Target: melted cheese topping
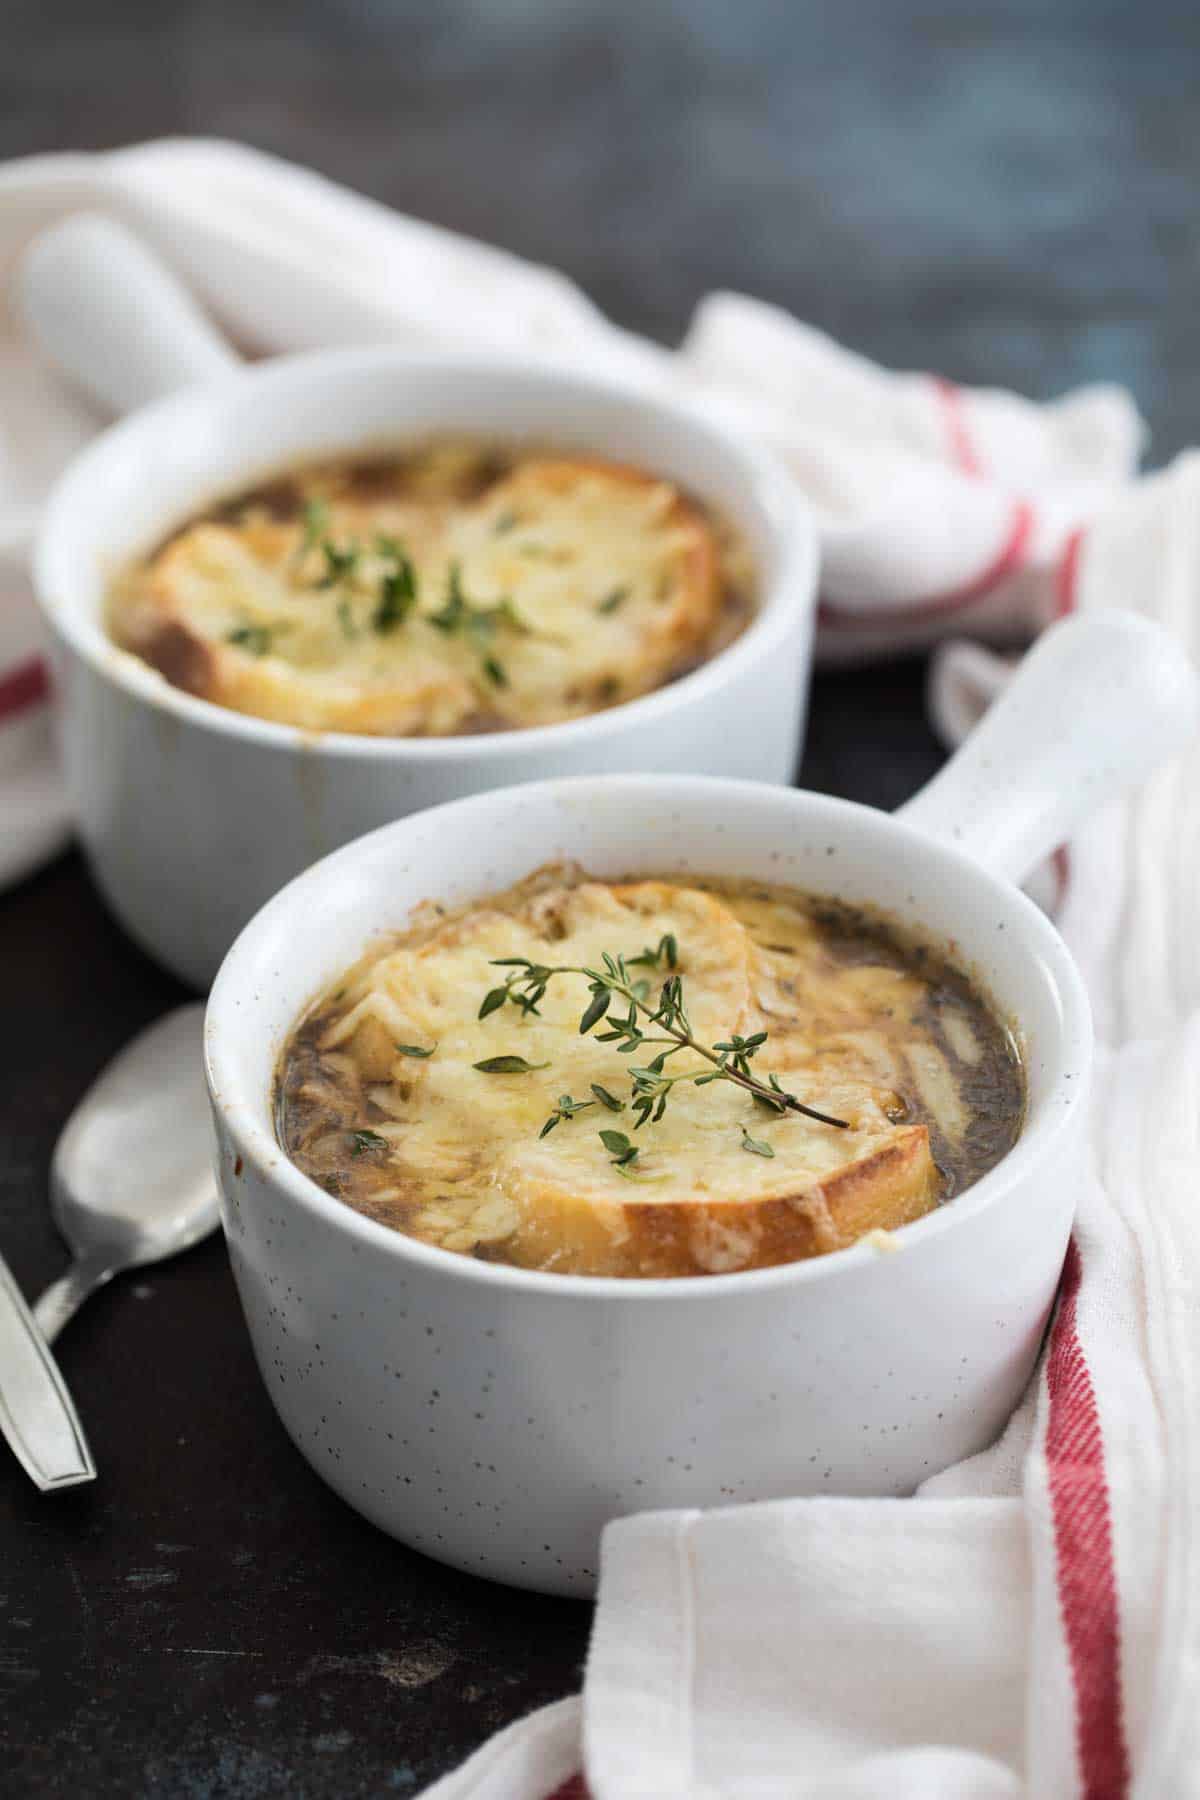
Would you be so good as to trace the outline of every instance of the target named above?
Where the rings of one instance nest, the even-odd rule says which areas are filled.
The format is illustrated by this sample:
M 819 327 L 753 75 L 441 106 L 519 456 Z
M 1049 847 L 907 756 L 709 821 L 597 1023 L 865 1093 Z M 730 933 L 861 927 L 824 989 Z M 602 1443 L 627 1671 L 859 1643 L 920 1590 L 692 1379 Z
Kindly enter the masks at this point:
M 961 1174 L 996 1159 L 1020 1127 L 1021 1083 L 1006 1035 L 961 982 L 948 988 L 876 940 L 835 941 L 800 896 L 708 890 L 657 880 L 605 885 L 558 869 L 448 919 L 432 915 L 357 968 L 304 1022 L 286 1052 L 279 1084 L 281 1139 L 298 1164 L 353 1204 L 432 1245 L 540 1269 L 595 1274 L 678 1275 L 762 1266 L 840 1247 L 873 1230 L 891 1229 L 930 1210 L 948 1184 L 933 1155 Z M 706 1045 L 767 1030 L 753 1070 L 847 1125 L 844 1130 L 793 1112 L 772 1115 L 730 1082 L 676 1084 L 663 1117 L 636 1132 L 629 1105 L 618 1115 L 593 1099 L 593 1082 L 628 1103 L 628 1063 L 648 1063 L 653 1048 L 627 1059 L 578 1025 L 590 993 L 584 974 L 556 975 L 531 1018 L 509 1002 L 479 1019 L 481 998 L 505 976 L 496 959 L 521 955 L 548 966 L 599 967 L 605 952 L 629 956 L 673 936 L 694 1037 Z M 638 1159 L 623 1172 L 598 1134 L 619 1128 L 638 1146 Z M 593 1104 L 540 1134 L 563 1094 Z M 710 1066 L 689 1049 L 669 1060 L 670 1074 L 707 1073 Z M 972 1123 L 1001 1114 L 1004 1127 L 971 1153 Z M 501 1055 L 524 1058 L 528 1072 L 488 1073 L 475 1065 Z M 934 986 L 954 1018 L 954 1041 L 935 1025 Z M 1000 1091 L 1000 1106 L 983 1104 L 982 1068 Z M 746 1134 L 773 1154 L 746 1149 Z
M 315 467 L 265 491 L 186 528 L 116 585 L 110 611 L 112 635 L 179 686 L 228 707 L 305 728 L 394 735 L 441 734 L 552 723 L 592 712 L 651 690 L 705 659 L 745 620 L 749 585 L 745 557 L 722 528 L 668 482 L 613 464 L 539 455 L 497 460 L 479 448 L 441 444 L 388 464 Z M 397 545 L 412 564 L 416 599 L 390 611 L 383 599 L 398 567 Z M 446 612 L 456 592 L 467 604 L 457 620 Z M 325 544 L 343 559 L 339 568 L 327 559 Z

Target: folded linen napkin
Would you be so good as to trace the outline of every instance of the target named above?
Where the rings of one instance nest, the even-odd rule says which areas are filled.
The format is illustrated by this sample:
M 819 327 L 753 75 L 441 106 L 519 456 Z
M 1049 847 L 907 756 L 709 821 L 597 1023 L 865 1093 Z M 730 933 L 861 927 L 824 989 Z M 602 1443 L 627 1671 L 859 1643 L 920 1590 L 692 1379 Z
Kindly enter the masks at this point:
M 419 346 L 485 348 L 620 373 L 657 391 L 674 392 L 775 448 L 819 519 L 823 558 L 820 654 L 829 659 L 877 655 L 937 641 L 949 623 L 990 638 L 1020 639 L 1054 616 L 1061 570 L 1076 533 L 1132 475 L 1142 430 L 1130 399 L 1117 389 L 1095 386 L 1041 408 L 1008 394 L 962 389 L 934 375 L 890 375 L 773 308 L 727 293 L 704 300 L 680 349 L 670 352 L 614 327 L 564 276 L 397 214 L 295 166 L 229 143 L 179 139 L 95 156 L 70 154 L 29 158 L 0 168 L 0 288 L 33 235 L 66 212 L 99 207 L 121 217 L 155 246 L 243 347 L 253 354 L 372 340 Z M 62 842 L 66 814 L 44 738 L 24 729 L 45 703 L 31 649 L 37 631 L 24 568 L 39 505 L 57 469 L 102 421 L 29 356 L 9 309 L 0 314 L 0 887 L 19 877 Z

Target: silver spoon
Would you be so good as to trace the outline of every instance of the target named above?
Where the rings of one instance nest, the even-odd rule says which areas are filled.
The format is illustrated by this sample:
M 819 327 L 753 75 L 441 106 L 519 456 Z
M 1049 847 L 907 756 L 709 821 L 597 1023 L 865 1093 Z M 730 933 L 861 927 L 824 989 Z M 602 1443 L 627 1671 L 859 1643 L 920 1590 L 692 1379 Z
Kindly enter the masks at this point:
M 211 1130 L 202 1072 L 202 1005 L 194 1004 L 174 1011 L 134 1038 L 103 1071 L 71 1116 L 56 1145 L 51 1167 L 51 1211 L 76 1260 L 69 1270 L 42 1294 L 32 1311 L 47 1343 L 54 1340 L 90 1293 L 120 1272 L 167 1258 L 200 1241 L 218 1222 L 217 1190 L 212 1167 Z

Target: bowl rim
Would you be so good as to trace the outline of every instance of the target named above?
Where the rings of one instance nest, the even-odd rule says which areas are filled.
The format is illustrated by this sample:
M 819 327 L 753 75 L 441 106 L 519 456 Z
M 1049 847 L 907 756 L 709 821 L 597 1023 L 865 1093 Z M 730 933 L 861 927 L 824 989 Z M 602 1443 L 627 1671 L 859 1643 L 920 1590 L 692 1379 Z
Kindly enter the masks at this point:
M 415 350 L 379 345 L 300 352 L 237 368 L 210 382 L 177 390 L 107 427 L 72 459 L 51 490 L 33 543 L 32 568 L 37 604 L 50 629 L 101 677 L 151 707 L 176 715 L 202 730 L 283 751 L 386 762 L 455 764 L 498 755 L 538 757 L 556 747 L 603 739 L 688 706 L 704 707 L 709 695 L 767 656 L 805 616 L 816 617 L 818 543 L 811 509 L 774 454 L 679 397 L 649 393 L 625 376 L 577 373 L 529 356 Z M 681 433 L 706 440 L 739 462 L 774 546 L 777 565 L 742 633 L 694 670 L 648 693 L 580 718 L 496 732 L 428 737 L 394 737 L 308 729 L 256 717 L 186 693 L 108 637 L 95 610 L 76 607 L 71 598 L 74 517 L 79 501 L 108 461 L 142 438 L 162 437 L 197 407 L 215 408 L 249 388 L 285 395 L 298 384 L 356 374 L 364 369 L 509 379 L 593 400 L 621 400 L 655 414 Z
M 775 795 L 783 805 L 806 807 L 824 825 L 849 817 L 868 818 L 915 854 L 940 857 L 1001 902 L 1024 935 L 1025 955 L 1048 971 L 1059 1005 L 1057 1063 L 1037 1113 L 999 1163 L 949 1203 L 893 1232 L 902 1253 L 910 1254 L 949 1231 L 965 1229 L 975 1217 L 1002 1202 L 1038 1158 L 1049 1160 L 1087 1099 L 1095 1040 L 1090 1000 L 1075 958 L 1050 919 L 1021 889 L 986 870 L 951 843 L 931 839 L 901 819 L 859 803 L 806 790 L 719 777 L 617 774 L 571 776 L 511 785 L 447 802 L 375 829 L 310 866 L 269 900 L 243 929 L 226 956 L 210 991 L 204 1023 L 205 1079 L 214 1113 L 219 1113 L 238 1152 L 281 1197 L 359 1240 L 366 1248 L 435 1279 L 471 1281 L 544 1299 L 601 1302 L 619 1299 L 633 1305 L 729 1298 L 787 1285 L 836 1280 L 856 1268 L 885 1258 L 865 1237 L 845 1249 L 761 1269 L 679 1278 L 566 1275 L 483 1261 L 429 1245 L 370 1218 L 327 1193 L 291 1161 L 254 1098 L 238 1095 L 223 1058 L 224 1010 L 237 999 L 241 963 L 253 955 L 255 937 L 273 917 L 303 902 L 304 888 L 346 866 L 388 836 L 400 837 L 416 819 L 505 801 L 514 791 L 567 791 L 602 782 L 632 789 L 673 787 L 705 792 L 716 802 L 734 803 L 739 795 Z

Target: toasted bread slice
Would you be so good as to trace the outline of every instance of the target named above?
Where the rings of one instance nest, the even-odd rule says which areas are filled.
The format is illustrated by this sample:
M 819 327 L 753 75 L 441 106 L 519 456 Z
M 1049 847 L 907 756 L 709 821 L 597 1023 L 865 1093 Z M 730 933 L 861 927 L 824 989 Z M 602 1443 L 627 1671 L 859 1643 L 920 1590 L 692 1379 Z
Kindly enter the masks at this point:
M 632 1198 L 623 1192 L 597 1195 L 526 1170 L 523 1182 L 509 1169 L 507 1183 L 519 1193 L 523 1253 L 533 1266 L 652 1277 L 724 1273 L 804 1259 L 850 1246 L 873 1229 L 889 1231 L 924 1215 L 936 1203 L 937 1180 L 925 1126 L 891 1126 L 879 1134 L 854 1133 L 840 1165 L 826 1174 L 808 1167 L 805 1147 L 794 1142 L 795 1122 L 763 1130 L 753 1120 L 760 1141 L 773 1141 L 786 1171 L 729 1200 L 708 1194 L 709 1181 L 698 1181 L 690 1198 L 654 1195 L 653 1171 L 665 1152 L 649 1143 L 640 1154 L 647 1198 Z M 720 1166 L 710 1155 L 708 1169 Z
M 595 1097 L 595 1083 L 623 1102 L 628 1097 L 627 1060 L 578 1027 L 588 996 L 587 976 L 570 972 L 551 979 L 537 1015 L 525 1019 L 511 1003 L 478 1017 L 482 997 L 504 977 L 495 959 L 522 955 L 549 967 L 596 968 L 605 950 L 632 958 L 673 938 L 695 1039 L 707 1045 L 766 1028 L 759 989 L 781 1002 L 763 953 L 728 906 L 712 893 L 660 881 L 608 884 L 546 886 L 513 908 L 486 905 L 414 933 L 351 978 L 323 1031 L 322 1053 L 347 1058 L 363 1079 L 362 1095 L 388 1115 L 376 1128 L 387 1148 L 354 1189 L 354 1203 L 433 1244 L 564 1272 L 676 1276 L 766 1266 L 847 1246 L 867 1231 L 906 1224 L 936 1204 L 938 1181 L 925 1125 L 897 1122 L 896 1094 L 837 1057 L 829 1067 L 799 1017 L 767 1042 L 762 1065 L 803 1101 L 848 1122 L 843 1130 L 796 1113 L 772 1114 L 731 1083 L 678 1083 L 663 1117 L 636 1134 L 629 1107 L 617 1115 Z M 635 1165 L 619 1168 L 598 1134 L 615 1126 L 639 1146 Z M 592 1104 L 540 1136 L 562 1094 Z M 671 1073 L 707 1073 L 709 1066 L 689 1049 L 670 1062 Z M 499 1075 L 477 1067 L 493 1057 L 516 1055 L 529 1067 Z M 437 1047 L 424 1059 L 396 1052 L 397 1044 Z M 655 994 L 667 970 L 661 965 L 646 975 Z
M 115 639 L 186 691 L 236 710 L 307 729 L 390 735 L 435 735 L 546 724 L 587 714 L 654 689 L 706 657 L 719 623 L 723 589 L 720 552 L 713 525 L 676 487 L 632 469 L 581 459 L 526 457 L 480 493 L 446 493 L 382 479 L 364 492 L 313 471 L 298 482 L 298 498 L 323 498 L 325 538 L 336 547 L 358 547 L 353 566 L 331 576 L 319 543 L 306 542 L 302 512 L 281 518 L 263 506 L 195 523 L 117 585 L 109 618 Z M 402 543 L 416 570 L 417 601 L 404 619 L 389 618 L 381 603 L 392 564 L 380 538 Z M 476 615 L 473 627 L 446 613 L 453 578 Z

